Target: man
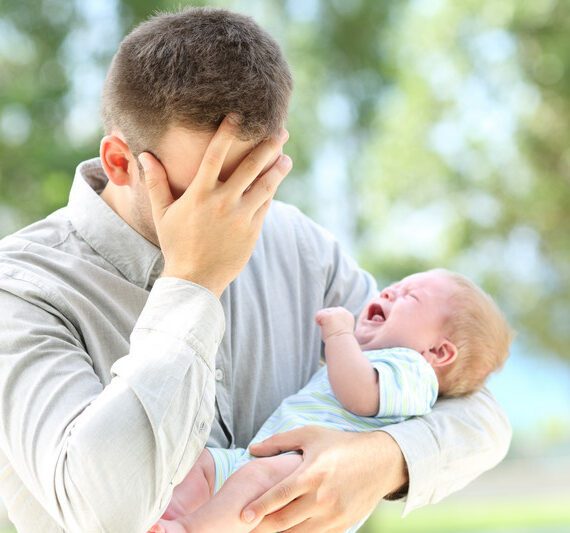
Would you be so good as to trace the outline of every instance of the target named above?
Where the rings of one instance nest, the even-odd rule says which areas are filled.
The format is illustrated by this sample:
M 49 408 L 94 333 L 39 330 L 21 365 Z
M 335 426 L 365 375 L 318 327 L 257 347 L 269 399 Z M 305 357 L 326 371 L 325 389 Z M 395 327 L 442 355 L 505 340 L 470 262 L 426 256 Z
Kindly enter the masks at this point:
M 356 314 L 376 289 L 373 280 L 342 253 L 333 238 L 291 206 L 270 200 L 291 167 L 291 160 L 281 152 L 288 135 L 282 128 L 292 85 L 289 70 L 275 42 L 248 18 L 222 10 L 192 9 L 158 16 L 138 27 L 121 43 L 105 83 L 102 108 L 106 134 L 101 143 L 100 158 L 79 164 L 67 207 L 1 241 L 0 252 L 0 384 L 2 421 L 0 425 L 0 494 L 18 531 L 142 532 L 158 519 L 204 446 L 244 446 L 282 399 L 301 388 L 318 367 L 321 342 L 312 317 L 320 307 L 343 305 Z M 406 511 L 443 498 L 498 462 L 506 452 L 510 438 L 509 424 L 487 391 L 463 400 L 440 402 L 431 415 L 363 435 L 308 428 L 276 436 L 255 449 L 261 456 L 293 449 L 303 450 L 303 463 L 297 471 L 244 510 L 243 519 L 267 515 L 257 531 L 342 531 L 365 516 L 385 495 L 409 495 Z

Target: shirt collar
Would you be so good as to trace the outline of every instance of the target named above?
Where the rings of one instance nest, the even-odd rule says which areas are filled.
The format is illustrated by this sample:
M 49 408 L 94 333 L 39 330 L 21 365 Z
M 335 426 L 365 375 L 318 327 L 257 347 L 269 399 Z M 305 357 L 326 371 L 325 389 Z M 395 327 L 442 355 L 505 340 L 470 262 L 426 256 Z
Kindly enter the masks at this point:
M 138 286 L 150 290 L 164 265 L 164 259 L 160 249 L 127 224 L 99 195 L 108 181 L 99 158 L 94 158 L 78 164 L 70 192 L 68 206 L 70 221 L 81 236 L 93 249 L 113 265 L 130 281 Z

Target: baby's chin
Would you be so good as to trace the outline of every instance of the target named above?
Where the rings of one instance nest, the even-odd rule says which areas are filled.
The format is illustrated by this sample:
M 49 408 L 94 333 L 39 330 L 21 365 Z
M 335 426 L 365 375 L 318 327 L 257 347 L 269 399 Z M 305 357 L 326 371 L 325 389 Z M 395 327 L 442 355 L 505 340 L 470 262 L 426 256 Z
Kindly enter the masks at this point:
M 389 348 L 382 340 L 382 338 L 378 331 L 372 331 L 361 328 L 357 326 L 354 333 L 355 337 L 361 348 L 361 349 L 366 350 L 378 349 Z

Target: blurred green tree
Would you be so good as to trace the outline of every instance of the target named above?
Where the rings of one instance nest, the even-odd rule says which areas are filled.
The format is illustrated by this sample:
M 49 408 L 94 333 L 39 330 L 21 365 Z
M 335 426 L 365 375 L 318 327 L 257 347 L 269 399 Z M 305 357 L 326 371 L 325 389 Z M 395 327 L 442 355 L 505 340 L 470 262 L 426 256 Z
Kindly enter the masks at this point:
M 70 88 L 70 77 L 64 66 L 62 55 L 66 38 L 78 18 L 72 3 L 54 0 L 50 2 L 43 2 L 41 9 L 34 9 L 26 2 L 1 2 L 0 8 L 0 196 L 3 206 L 3 219 L 10 229 L 15 225 L 37 218 L 60 206 L 69 185 L 69 175 L 73 173 L 75 162 L 85 151 L 71 148 L 64 131 L 66 112 L 65 98 Z M 12 209 L 7 212 L 7 205 Z
M 376 115 L 378 123 L 357 174 L 362 204 L 360 223 L 362 262 L 372 271 L 394 277 L 416 270 L 445 264 L 471 275 L 498 296 L 518 327 L 528 348 L 569 358 L 570 272 L 568 231 L 570 227 L 570 158 L 568 125 L 570 121 L 570 63 L 566 36 L 570 23 L 570 3 L 557 1 L 529 3 L 500 0 L 483 2 L 411 2 L 401 9 L 396 21 L 387 28 L 385 50 L 393 42 L 392 55 L 396 64 L 394 85 L 379 102 Z
M 284 184 L 279 197 L 293 202 L 327 226 L 345 229 L 362 264 L 383 280 L 390 280 L 420 269 L 446 265 L 471 275 L 497 296 L 531 347 L 568 358 L 570 302 L 570 189 L 570 40 L 570 3 L 565 1 L 467 0 L 411 0 L 400 2 L 321 0 L 215 0 L 207 4 L 239 10 L 253 16 L 280 41 L 292 66 L 295 82 L 289 125 L 291 137 L 287 149 L 296 163 L 293 175 Z M 65 204 L 75 165 L 82 159 L 96 155 L 100 136 L 97 95 L 106 67 L 122 35 L 157 10 L 178 7 L 179 1 L 126 0 L 76 3 L 59 0 L 44 0 L 35 4 L 4 0 L 0 5 L 0 230 L 4 234 Z

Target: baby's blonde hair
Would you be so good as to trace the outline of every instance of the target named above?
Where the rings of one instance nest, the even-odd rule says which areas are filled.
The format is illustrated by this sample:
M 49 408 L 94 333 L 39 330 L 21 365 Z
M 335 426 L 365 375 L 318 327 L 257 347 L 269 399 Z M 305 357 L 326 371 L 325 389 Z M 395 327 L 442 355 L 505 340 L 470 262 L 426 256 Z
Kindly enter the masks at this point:
M 510 345 L 515 335 L 502 312 L 492 298 L 472 281 L 460 274 L 443 269 L 432 270 L 451 278 L 456 287 L 450 302 L 453 311 L 446 322 L 445 329 L 450 341 L 454 343 L 458 350 L 457 359 L 443 371 L 441 396 L 452 397 L 464 396 L 480 389 L 489 375 L 503 366 L 509 354 Z

